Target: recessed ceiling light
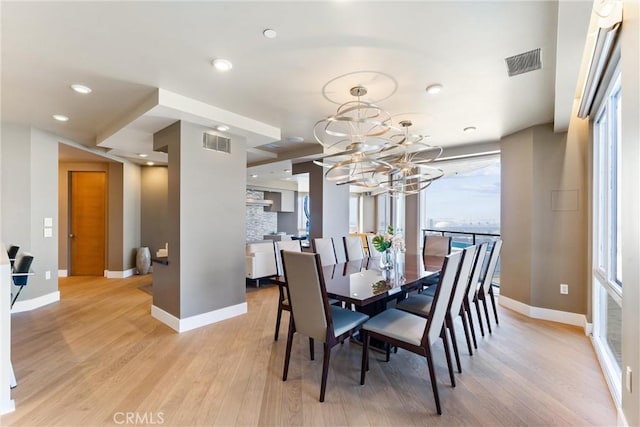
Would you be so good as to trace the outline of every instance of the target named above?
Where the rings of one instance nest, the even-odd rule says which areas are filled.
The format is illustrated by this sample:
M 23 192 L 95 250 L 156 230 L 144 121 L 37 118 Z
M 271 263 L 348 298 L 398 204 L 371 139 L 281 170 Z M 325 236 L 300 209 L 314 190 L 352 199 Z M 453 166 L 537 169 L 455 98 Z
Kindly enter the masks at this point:
M 75 92 L 82 94 L 88 94 L 92 92 L 92 89 L 86 86 L 79 84 L 72 84 L 71 87 Z
M 220 59 L 215 59 L 212 61 L 212 65 L 219 71 L 223 72 L 228 71 L 232 69 L 232 64 L 229 60 L 218 58 Z
M 223 132 L 225 132 L 229 130 L 229 127 L 225 125 L 218 125 L 217 127 L 216 125 L 216 130 Z
M 256 178 L 259 176 L 257 174 L 253 174 L 249 176 L 252 178 Z
M 149 161 L 145 163 L 149 166 L 153 166 L 155 163 L 151 161 Z
M 443 88 L 444 87 L 440 84 L 434 84 L 427 86 L 426 91 L 427 93 L 432 94 L 437 94 L 441 92 Z
M 148 157 L 148 154 L 144 153 L 139 153 L 138 156 L 142 158 L 144 158 Z
M 291 136 L 286 138 L 286 141 L 290 143 L 300 143 L 304 141 L 304 138 L 300 136 Z
M 273 39 L 277 37 L 277 33 L 275 30 L 271 29 L 266 29 L 263 31 L 263 35 L 265 38 L 272 39 Z
M 55 120 L 63 122 L 65 122 L 69 120 L 69 117 L 68 117 L 64 115 L 56 114 L 52 116 Z
M 473 126 L 468 126 L 470 127 L 466 127 L 462 130 L 465 132 L 473 132 L 477 130 L 477 128 Z

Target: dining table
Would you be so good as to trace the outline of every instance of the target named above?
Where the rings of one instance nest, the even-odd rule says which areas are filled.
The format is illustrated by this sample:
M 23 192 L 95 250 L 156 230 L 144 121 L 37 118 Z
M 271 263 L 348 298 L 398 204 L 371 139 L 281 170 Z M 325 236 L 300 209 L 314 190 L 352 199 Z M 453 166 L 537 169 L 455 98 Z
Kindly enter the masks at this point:
M 423 286 L 425 280 L 438 274 L 442 267 L 445 257 L 437 256 L 424 256 L 420 254 L 397 253 L 392 268 L 388 269 L 382 268 L 379 257 L 370 257 L 323 266 L 322 270 L 326 289 L 328 297 L 333 298 L 354 306 L 356 310 L 372 316 L 385 310 L 388 301 L 398 298 L 403 298 L 406 293 L 417 290 Z M 286 279 L 282 276 L 277 276 L 271 281 L 281 286 L 286 286 Z

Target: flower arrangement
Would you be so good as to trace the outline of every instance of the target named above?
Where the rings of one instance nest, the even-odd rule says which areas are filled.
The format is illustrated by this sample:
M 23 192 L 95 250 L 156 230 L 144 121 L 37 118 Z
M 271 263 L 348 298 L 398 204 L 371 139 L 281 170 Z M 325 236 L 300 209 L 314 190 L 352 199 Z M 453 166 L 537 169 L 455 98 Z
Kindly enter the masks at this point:
M 394 228 L 390 225 L 387 229 L 387 233 L 380 235 L 376 235 L 372 240 L 373 245 L 378 252 L 384 252 L 392 248 L 397 250 L 401 252 L 405 252 L 405 242 L 401 234 L 394 234 Z

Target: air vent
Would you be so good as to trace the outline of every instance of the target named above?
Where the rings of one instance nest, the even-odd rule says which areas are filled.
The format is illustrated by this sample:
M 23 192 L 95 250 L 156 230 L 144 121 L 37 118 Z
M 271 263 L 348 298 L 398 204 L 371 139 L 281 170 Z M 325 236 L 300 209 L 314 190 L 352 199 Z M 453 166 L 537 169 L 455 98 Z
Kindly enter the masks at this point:
M 541 49 L 539 48 L 527 52 L 506 58 L 505 59 L 508 71 L 510 77 L 543 68 L 540 57 Z
M 207 149 L 221 152 L 230 153 L 230 138 L 223 137 L 218 135 L 208 134 L 210 133 L 203 133 L 203 148 Z

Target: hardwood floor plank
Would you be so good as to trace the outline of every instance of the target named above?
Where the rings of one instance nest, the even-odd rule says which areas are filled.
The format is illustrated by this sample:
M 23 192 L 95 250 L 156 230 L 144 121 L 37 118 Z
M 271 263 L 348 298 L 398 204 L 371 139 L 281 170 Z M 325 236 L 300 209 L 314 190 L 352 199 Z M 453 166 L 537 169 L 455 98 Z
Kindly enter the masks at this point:
M 500 325 L 479 341 L 474 357 L 468 356 L 460 322 L 456 323 L 463 373 L 456 375 L 457 387 L 450 387 L 442 343 L 435 345 L 434 359 L 443 412 L 440 417 L 436 413 L 425 359 L 399 349 L 388 364 L 381 353 L 372 352 L 365 386 L 359 386 L 361 346 L 348 342 L 332 349 L 325 403 L 318 402 L 322 364 L 322 345 L 315 343 L 316 361 L 309 360 L 307 338 L 295 335 L 288 381 L 281 381 L 289 314 L 284 312 L 279 342 L 273 342 L 278 290 L 270 285 L 247 293 L 248 314 L 179 335 L 150 316 L 151 296 L 137 288 L 152 282 L 152 275 L 122 279 L 68 277 L 60 280 L 61 301 L 31 312 L 12 315 L 12 358 L 19 384 L 12 392 L 17 411 L 3 416 L 0 424 L 10 426 L 88 425 L 111 426 L 128 413 L 141 417 L 148 425 L 162 417 L 162 424 L 170 426 L 253 425 L 337 426 L 564 425 L 616 425 L 616 411 L 599 368 L 592 345 L 580 329 L 551 322 L 537 321 L 499 307 Z

